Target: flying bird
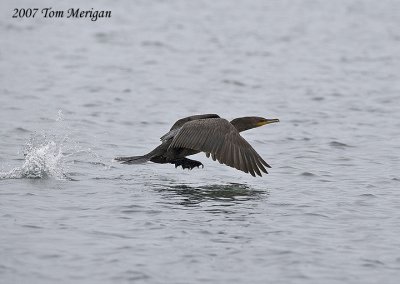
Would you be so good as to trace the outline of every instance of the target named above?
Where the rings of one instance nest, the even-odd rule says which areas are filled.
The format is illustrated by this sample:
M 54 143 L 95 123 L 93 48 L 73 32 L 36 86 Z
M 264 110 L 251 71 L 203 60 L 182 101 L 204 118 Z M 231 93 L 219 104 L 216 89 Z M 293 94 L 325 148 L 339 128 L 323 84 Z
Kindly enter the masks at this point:
M 262 176 L 261 172 L 268 173 L 265 167 L 271 168 L 245 139 L 240 134 L 240 132 L 268 124 L 272 123 L 279 122 L 279 119 L 268 119 L 260 117 L 240 117 L 229 121 L 215 114 L 205 114 L 201 115 L 194 115 L 180 119 L 174 123 L 169 132 L 164 135 L 160 138 L 162 144 L 147 154 L 142 156 L 120 157 L 114 159 L 124 164 L 138 164 L 150 161 L 156 163 L 171 163 L 176 167 L 180 166 L 184 169 L 192 169 L 200 166 L 204 167 L 202 163 L 185 157 L 196 154 L 200 152 L 205 152 L 207 157 L 211 156 L 214 161 L 218 160 L 222 164 L 235 168 L 246 173 L 250 173 L 254 177 L 257 175 Z

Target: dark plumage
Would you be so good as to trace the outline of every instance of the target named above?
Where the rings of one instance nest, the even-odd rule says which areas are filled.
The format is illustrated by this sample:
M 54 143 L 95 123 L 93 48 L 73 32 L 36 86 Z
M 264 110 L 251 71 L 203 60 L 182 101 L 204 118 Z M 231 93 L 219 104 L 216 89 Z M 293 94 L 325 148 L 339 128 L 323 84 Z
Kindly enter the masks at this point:
M 169 132 L 162 136 L 160 139 L 162 143 L 152 151 L 144 156 L 118 157 L 114 159 L 125 164 L 137 164 L 149 161 L 157 163 L 168 163 L 175 164 L 175 167 L 182 166 L 183 169 L 204 166 L 199 162 L 185 157 L 201 152 L 205 152 L 207 157 L 211 156 L 214 161 L 217 160 L 221 163 L 237 169 L 255 176 L 257 175 L 262 176 L 261 172 L 268 173 L 266 168 L 271 168 L 243 137 L 238 133 L 240 132 L 267 124 L 280 121 L 277 119 L 267 119 L 259 117 L 243 117 L 235 119 L 230 122 L 222 118 L 215 114 L 207 114 L 203 115 L 196 115 L 180 119 L 173 125 Z

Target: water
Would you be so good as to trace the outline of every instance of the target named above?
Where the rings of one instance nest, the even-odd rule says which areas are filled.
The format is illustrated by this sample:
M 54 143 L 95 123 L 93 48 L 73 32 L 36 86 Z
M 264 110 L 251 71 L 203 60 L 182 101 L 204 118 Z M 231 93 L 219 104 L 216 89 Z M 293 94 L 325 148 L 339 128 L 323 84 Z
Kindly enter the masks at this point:
M 112 10 L 112 18 L 95 21 L 71 19 L 11 19 L 15 1 L 7 0 L 0 3 L 0 132 L 0 283 L 128 283 L 398 283 L 400 276 L 400 175 L 400 32 L 399 1 L 229 1 L 97 1 L 94 7 L 78 1 L 54 3 L 35 1 L 38 7 L 97 9 Z M 151 164 L 128 166 L 111 162 L 114 156 L 143 154 L 159 144 L 158 140 L 178 118 L 197 113 L 216 113 L 228 119 L 248 115 L 279 118 L 282 122 L 248 131 L 243 135 L 272 167 L 269 175 L 258 179 L 211 161 L 202 154 L 194 156 L 206 166 L 192 171 L 175 169 L 173 165 Z M 30 7 L 30 1 L 18 1 L 18 7 Z

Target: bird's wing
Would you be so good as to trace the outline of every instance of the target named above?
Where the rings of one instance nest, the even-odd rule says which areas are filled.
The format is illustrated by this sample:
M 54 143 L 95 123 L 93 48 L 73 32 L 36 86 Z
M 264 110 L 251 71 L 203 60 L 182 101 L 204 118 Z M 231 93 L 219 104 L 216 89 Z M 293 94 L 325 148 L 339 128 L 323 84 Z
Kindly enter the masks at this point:
M 171 128 L 170 131 L 181 127 L 187 122 L 195 120 L 211 118 L 221 118 L 216 114 L 205 114 L 201 115 L 195 115 L 187 117 L 177 120 Z
M 179 128 L 177 128 L 172 130 L 171 130 L 167 133 L 163 135 L 163 136 L 159 139 L 163 142 L 174 137 L 179 131 Z
M 261 176 L 261 172 L 268 173 L 265 167 L 271 168 L 252 147 L 239 133 L 233 125 L 227 120 L 220 118 L 212 118 L 208 119 L 196 120 L 187 122 L 180 128 L 178 133 L 174 137 L 170 146 L 172 148 L 187 148 L 199 151 L 205 152 L 208 158 L 211 154 L 213 161 L 217 160 L 221 163 L 253 175 L 257 175 Z
M 195 115 L 187 117 L 180 119 L 174 123 L 169 132 L 163 135 L 160 139 L 163 142 L 174 137 L 182 126 L 187 122 L 190 121 L 202 119 L 213 118 L 219 118 L 219 116 L 215 114 L 205 114 L 201 115 Z

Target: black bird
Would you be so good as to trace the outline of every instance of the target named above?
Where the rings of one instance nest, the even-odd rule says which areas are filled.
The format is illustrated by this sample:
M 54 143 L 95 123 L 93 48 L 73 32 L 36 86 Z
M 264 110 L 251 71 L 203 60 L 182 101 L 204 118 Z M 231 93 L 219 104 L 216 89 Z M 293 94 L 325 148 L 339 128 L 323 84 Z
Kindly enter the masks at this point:
M 231 121 L 221 118 L 215 114 L 205 114 L 186 117 L 175 122 L 170 131 L 160 138 L 161 144 L 148 154 L 142 156 L 122 157 L 114 158 L 124 164 L 137 164 L 149 161 L 157 163 L 171 163 L 176 167 L 180 166 L 184 169 L 192 169 L 195 167 L 205 166 L 200 162 L 185 157 L 201 152 L 205 152 L 207 157 L 211 156 L 214 161 L 217 160 L 221 163 L 237 169 L 254 176 L 258 175 L 262 177 L 261 172 L 268 173 L 265 167 L 271 168 L 253 148 L 239 133 L 246 130 L 280 121 L 277 119 L 267 119 L 260 117 L 243 117 L 237 118 Z

